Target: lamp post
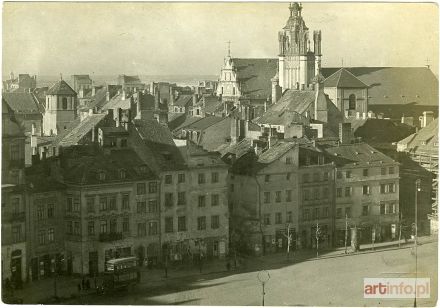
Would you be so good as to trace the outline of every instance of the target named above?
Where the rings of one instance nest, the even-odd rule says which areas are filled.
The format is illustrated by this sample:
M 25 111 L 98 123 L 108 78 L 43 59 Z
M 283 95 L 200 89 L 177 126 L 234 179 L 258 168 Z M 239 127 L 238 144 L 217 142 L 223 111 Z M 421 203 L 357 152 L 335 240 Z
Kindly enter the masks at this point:
M 415 196 L 415 233 L 414 237 L 415 257 L 415 271 L 414 300 L 414 307 L 418 306 L 417 305 L 417 278 L 417 243 L 418 229 L 417 225 L 418 201 L 418 193 L 421 191 L 420 186 L 421 180 L 417 179 L 415 183 L 416 187 Z

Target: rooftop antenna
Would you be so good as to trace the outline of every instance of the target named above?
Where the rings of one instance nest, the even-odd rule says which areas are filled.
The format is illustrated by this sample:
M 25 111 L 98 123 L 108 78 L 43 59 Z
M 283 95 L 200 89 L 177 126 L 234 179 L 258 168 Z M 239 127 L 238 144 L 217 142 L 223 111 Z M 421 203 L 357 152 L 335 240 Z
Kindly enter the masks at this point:
M 231 55 L 231 41 L 230 40 L 226 42 L 228 45 L 228 57 L 232 56 Z

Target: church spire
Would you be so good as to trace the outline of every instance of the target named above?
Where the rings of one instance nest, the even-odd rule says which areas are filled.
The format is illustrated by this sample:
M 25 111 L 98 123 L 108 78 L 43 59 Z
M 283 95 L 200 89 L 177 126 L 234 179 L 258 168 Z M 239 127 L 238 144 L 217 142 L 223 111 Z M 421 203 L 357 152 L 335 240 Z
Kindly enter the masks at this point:
M 290 17 L 294 17 L 298 16 L 298 14 L 300 15 L 302 7 L 300 3 L 294 2 L 295 3 L 290 3 L 289 6 L 290 13 Z
M 231 57 L 231 41 L 229 41 L 231 40 L 227 41 L 228 47 L 228 57 Z

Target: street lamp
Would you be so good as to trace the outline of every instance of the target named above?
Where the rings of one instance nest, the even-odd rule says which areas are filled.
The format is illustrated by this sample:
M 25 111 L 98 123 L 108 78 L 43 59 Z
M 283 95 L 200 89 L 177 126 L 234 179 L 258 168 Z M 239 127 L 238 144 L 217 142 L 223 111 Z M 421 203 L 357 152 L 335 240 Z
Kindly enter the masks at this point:
M 265 306 L 265 284 L 270 278 L 269 272 L 268 272 L 265 270 L 261 271 L 260 271 L 257 276 L 258 280 L 261 282 L 262 286 L 262 306 Z

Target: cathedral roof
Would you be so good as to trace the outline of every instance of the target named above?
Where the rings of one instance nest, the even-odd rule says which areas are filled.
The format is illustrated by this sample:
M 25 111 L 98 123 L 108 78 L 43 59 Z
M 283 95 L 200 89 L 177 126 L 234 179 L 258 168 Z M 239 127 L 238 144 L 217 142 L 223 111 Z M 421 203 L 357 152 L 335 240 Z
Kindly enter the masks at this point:
M 235 70 L 236 68 L 237 79 L 240 83 L 242 96 L 251 99 L 266 99 L 271 97 L 271 80 L 277 72 L 278 59 L 271 59 L 269 58 L 263 59 L 235 58 L 233 59 Z
M 6 92 L 2 94 L 4 102 L 8 105 L 11 110 L 18 114 L 38 114 L 42 111 L 38 101 L 34 94 L 30 93 L 14 93 L 16 92 L 10 93 Z
M 334 73 L 326 79 L 325 78 L 324 85 L 326 87 L 349 88 L 368 88 L 368 86 L 350 72 L 344 68 L 341 68 L 341 69 Z
M 47 95 L 74 95 L 78 94 L 63 80 L 61 80 L 56 83 L 48 90 Z
M 425 67 L 350 67 L 344 69 L 350 72 L 369 87 L 368 92 L 368 101 L 369 105 L 382 104 L 408 104 L 412 103 L 418 105 L 438 106 L 439 95 L 438 88 L 438 80 L 429 68 Z M 322 74 L 327 78 L 341 68 L 322 68 Z

